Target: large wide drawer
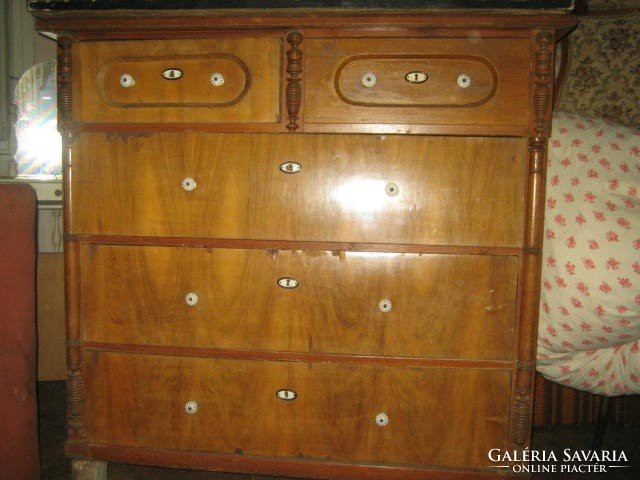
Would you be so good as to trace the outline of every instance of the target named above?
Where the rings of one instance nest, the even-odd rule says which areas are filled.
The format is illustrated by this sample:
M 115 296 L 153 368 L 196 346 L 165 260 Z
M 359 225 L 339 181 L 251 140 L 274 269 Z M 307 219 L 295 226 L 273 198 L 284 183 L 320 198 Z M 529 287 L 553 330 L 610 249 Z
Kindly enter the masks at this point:
M 79 234 L 303 240 L 382 243 L 522 246 L 523 236 L 527 142 L 514 138 L 486 138 L 261 134 L 164 134 L 152 135 L 85 133 L 74 144 L 72 175 L 71 232 Z
M 79 74 L 74 77 L 74 120 L 85 122 L 132 123 L 202 122 L 211 123 L 278 123 L 281 119 L 281 74 L 282 40 L 276 37 L 263 36 L 227 38 L 119 41 L 77 42 L 72 57 L 80 64 Z
M 187 358 L 88 351 L 83 358 L 86 393 L 83 421 L 88 443 L 248 455 L 321 459 L 389 464 L 488 467 L 487 453 L 491 448 L 506 448 L 511 377 L 509 369 L 408 368 L 362 365 Z
M 415 357 L 513 360 L 518 257 L 510 256 L 392 254 L 358 252 L 292 251 L 84 245 L 81 251 L 81 312 L 84 340 L 95 342 L 158 345 L 246 350 L 260 350 Z
M 529 115 L 530 42 L 528 38 L 486 38 L 471 35 L 463 38 L 310 38 L 304 42 L 305 75 L 304 119 L 309 129 L 313 129 L 315 124 L 419 124 L 425 125 L 516 126 L 526 127 Z

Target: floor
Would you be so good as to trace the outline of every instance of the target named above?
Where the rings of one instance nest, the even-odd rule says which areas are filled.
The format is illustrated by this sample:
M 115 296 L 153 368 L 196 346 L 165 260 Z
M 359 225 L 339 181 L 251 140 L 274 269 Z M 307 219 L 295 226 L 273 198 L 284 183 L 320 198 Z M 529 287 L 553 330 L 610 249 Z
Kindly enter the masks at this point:
M 63 446 L 65 438 L 65 382 L 40 382 L 38 386 L 39 392 L 41 459 L 43 480 L 70 480 L 70 461 L 64 455 Z M 628 460 L 620 464 L 623 468 L 607 469 L 607 473 L 578 473 L 574 474 L 560 473 L 534 473 L 533 479 L 554 478 L 571 480 L 597 478 L 604 480 L 640 480 L 640 427 L 632 427 L 617 425 L 609 425 L 602 449 L 609 450 L 623 451 Z M 110 464 L 108 468 L 108 480 L 278 480 L 278 477 L 232 474 L 154 468 L 126 465 Z M 533 450 L 553 451 L 558 460 L 556 466 L 558 470 L 567 464 L 562 462 L 565 449 L 571 449 L 572 455 L 575 450 L 589 449 L 593 435 L 593 426 L 555 426 L 534 429 Z M 549 469 L 549 463 L 538 467 Z

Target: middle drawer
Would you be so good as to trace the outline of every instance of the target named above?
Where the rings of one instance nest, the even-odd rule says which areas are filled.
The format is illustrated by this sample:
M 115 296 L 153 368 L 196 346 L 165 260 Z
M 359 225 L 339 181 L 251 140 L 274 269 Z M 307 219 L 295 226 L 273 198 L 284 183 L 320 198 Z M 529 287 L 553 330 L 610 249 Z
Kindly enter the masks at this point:
M 517 286 L 518 256 L 500 256 L 270 250 L 216 249 L 180 247 L 138 247 L 83 244 L 81 251 L 81 311 L 84 341 L 230 349 L 436 358 L 512 360 L 513 356 Z
M 360 135 L 220 134 L 165 134 L 151 135 L 84 133 L 74 145 L 70 226 L 73 233 L 117 235 L 302 240 L 380 243 L 503 246 L 522 246 L 526 176 L 526 141 L 515 138 L 474 138 Z

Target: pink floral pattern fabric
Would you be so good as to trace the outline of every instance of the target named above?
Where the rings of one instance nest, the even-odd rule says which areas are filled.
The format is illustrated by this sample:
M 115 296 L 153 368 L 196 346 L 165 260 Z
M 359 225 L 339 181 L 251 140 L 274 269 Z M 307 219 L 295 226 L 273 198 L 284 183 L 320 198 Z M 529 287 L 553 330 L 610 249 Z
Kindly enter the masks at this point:
M 556 113 L 554 120 L 552 136 L 549 143 L 549 154 L 538 349 L 538 371 L 550 380 L 578 389 L 609 396 L 640 393 L 640 131 L 609 122 L 567 113 Z

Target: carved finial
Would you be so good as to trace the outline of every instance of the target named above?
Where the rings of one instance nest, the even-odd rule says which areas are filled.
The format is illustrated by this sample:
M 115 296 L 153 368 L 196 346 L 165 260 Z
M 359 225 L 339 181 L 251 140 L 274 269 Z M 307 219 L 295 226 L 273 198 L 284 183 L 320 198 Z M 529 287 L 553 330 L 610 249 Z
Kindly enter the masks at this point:
M 537 148 L 543 148 L 549 134 L 549 122 L 547 113 L 549 109 L 552 89 L 553 55 L 553 36 L 550 31 L 544 30 L 536 34 L 535 42 L 534 89 L 533 96 L 534 126 L 533 137 Z
M 302 89 L 299 76 L 302 72 L 302 52 L 299 47 L 303 40 L 303 36 L 298 32 L 292 32 L 287 37 L 287 41 L 292 47 L 286 52 L 287 56 L 287 67 L 286 71 L 289 76 L 287 79 L 286 98 L 288 115 L 288 120 L 287 129 L 292 132 L 296 131 L 299 127 L 297 122 L 300 109 L 302 94 Z

